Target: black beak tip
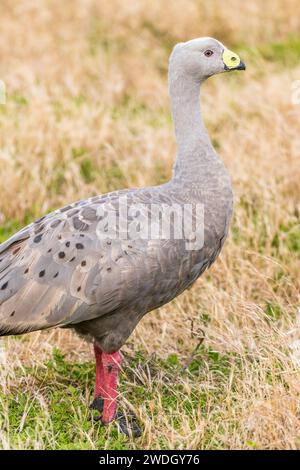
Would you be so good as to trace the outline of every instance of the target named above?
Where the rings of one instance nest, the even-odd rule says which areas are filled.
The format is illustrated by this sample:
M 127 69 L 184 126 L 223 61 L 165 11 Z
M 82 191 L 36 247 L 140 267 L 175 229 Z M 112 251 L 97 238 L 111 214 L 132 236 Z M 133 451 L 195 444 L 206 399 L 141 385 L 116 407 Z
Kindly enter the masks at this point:
M 238 67 L 237 66 L 237 70 L 246 70 L 246 66 L 244 62 L 242 61 L 240 61 L 240 63 Z
M 239 65 L 235 67 L 228 67 L 225 63 L 224 68 L 224 70 L 227 71 L 242 70 L 246 70 L 246 66 L 244 62 L 242 61 L 240 61 Z

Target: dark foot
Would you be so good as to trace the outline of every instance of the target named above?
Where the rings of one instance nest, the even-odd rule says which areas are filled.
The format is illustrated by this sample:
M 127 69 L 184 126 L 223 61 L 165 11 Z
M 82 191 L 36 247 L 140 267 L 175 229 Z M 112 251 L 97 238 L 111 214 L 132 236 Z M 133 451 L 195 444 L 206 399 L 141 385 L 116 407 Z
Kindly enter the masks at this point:
M 118 427 L 120 431 L 126 435 L 128 437 L 130 437 L 137 438 L 141 436 L 141 431 L 137 424 L 137 417 L 131 412 L 124 415 L 123 413 L 119 412 L 118 411 L 116 418 L 116 422 Z
M 126 415 L 121 412 L 118 412 L 115 418 L 116 423 L 119 430 L 128 437 L 132 436 L 132 437 L 136 438 L 141 436 L 141 431 L 137 424 L 137 417 L 131 412 L 126 414 Z M 97 410 L 100 414 L 99 416 L 95 416 L 93 420 L 100 421 L 101 419 L 101 415 L 103 411 L 104 403 L 104 399 L 100 395 L 93 400 L 93 402 L 88 406 L 92 410 Z
M 89 406 L 90 409 L 99 411 L 102 415 L 104 404 L 104 399 L 99 394 L 99 396 L 95 398 L 91 404 Z

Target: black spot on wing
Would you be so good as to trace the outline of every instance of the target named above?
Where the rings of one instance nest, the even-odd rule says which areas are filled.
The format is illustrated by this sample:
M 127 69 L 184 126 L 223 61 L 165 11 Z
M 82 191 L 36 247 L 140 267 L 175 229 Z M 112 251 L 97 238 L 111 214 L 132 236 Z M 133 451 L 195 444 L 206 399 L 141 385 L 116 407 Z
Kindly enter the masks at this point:
M 85 207 L 82 211 L 82 213 L 81 213 L 84 218 L 85 219 L 89 221 L 93 221 L 97 220 L 97 214 L 96 210 L 90 207 Z
M 39 225 L 35 228 L 34 233 L 37 234 L 38 234 L 44 230 L 45 226 L 46 225 L 42 224 L 40 225 Z
M 69 205 L 67 206 L 63 207 L 65 208 L 60 209 L 60 212 L 63 213 L 73 208 L 71 207 L 73 206 Z
M 71 210 L 70 212 L 68 212 L 67 216 L 68 218 L 72 217 L 76 215 L 80 212 L 80 209 L 75 209 Z
M 76 230 L 82 231 L 86 231 L 89 227 L 90 226 L 81 220 L 77 216 L 73 218 L 73 225 Z
M 34 224 L 40 224 L 46 217 L 47 216 L 43 216 L 41 217 L 34 222 Z
M 57 219 L 53 221 L 50 226 L 51 228 L 55 228 L 59 226 L 58 225 L 62 222 L 60 219 Z

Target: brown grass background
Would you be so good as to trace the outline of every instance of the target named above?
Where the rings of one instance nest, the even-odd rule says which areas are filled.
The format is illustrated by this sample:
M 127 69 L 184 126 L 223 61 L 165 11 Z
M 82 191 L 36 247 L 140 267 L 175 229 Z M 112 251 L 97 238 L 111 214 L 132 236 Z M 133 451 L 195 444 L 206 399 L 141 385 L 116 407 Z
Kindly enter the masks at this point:
M 170 304 L 147 316 L 140 324 L 125 349 L 129 354 L 143 350 L 148 358 L 154 353 L 163 359 L 174 353 L 185 364 L 198 342 L 191 339 L 191 317 L 195 327 L 205 331 L 205 348 L 233 356 L 229 377 L 212 374 L 208 365 L 199 376 L 188 375 L 178 378 L 187 397 L 192 391 L 206 396 L 205 411 L 195 403 L 189 416 L 181 407 L 182 396 L 178 393 L 177 423 L 160 400 L 160 384 L 147 410 L 141 401 L 131 404 L 144 423 L 144 434 L 139 442 L 128 441 L 129 448 L 217 448 L 294 449 L 300 447 L 300 391 L 298 349 L 300 338 L 299 300 L 300 236 L 300 186 L 299 182 L 300 124 L 300 107 L 291 103 L 291 84 L 300 78 L 300 9 L 298 0 L 270 0 L 245 2 L 241 0 L 127 0 L 71 0 L 12 1 L 1 0 L 0 77 L 6 84 L 8 102 L 0 107 L 0 182 L 1 194 L 0 217 L 4 237 L 30 220 L 66 203 L 122 187 L 141 186 L 162 182 L 170 177 L 175 151 L 175 141 L 170 117 L 167 84 L 168 55 L 176 42 L 207 35 L 216 37 L 240 54 L 247 64 L 247 72 L 214 77 L 204 86 L 202 98 L 206 123 L 214 143 L 231 174 L 235 195 L 235 211 L 231 234 L 218 261 L 191 289 Z M 13 372 L 25 364 L 44 364 L 51 355 L 53 345 L 57 345 L 69 361 L 91 361 L 91 347 L 69 332 L 51 331 L 29 335 L 22 340 L 10 337 L 5 343 L 7 362 L 1 377 L 4 390 L 20 386 L 22 380 Z M 0 431 L 2 448 L 44 448 L 46 430 L 42 429 L 32 438 L 12 445 L 8 431 Z M 146 387 L 151 387 L 154 379 L 147 368 L 134 371 Z M 125 371 L 125 389 L 135 383 Z M 29 393 L 34 386 L 29 379 L 22 384 Z M 113 448 L 113 438 L 106 434 L 106 447 Z M 98 447 L 91 436 L 90 448 Z M 154 380 L 164 383 L 162 374 Z M 57 448 L 54 439 L 49 447 Z M 218 402 L 213 396 L 220 391 Z M 2 402 L 5 417 L 6 402 Z

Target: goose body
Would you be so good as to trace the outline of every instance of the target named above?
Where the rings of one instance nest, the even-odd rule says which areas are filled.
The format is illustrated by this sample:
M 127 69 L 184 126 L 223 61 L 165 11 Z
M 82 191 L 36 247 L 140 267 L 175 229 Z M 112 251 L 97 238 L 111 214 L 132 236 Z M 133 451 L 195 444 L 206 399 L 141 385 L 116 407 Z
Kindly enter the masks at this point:
M 244 68 L 240 60 L 230 66 L 224 61 L 225 53 L 228 63 L 228 49 L 212 38 L 203 38 L 176 45 L 171 56 L 169 67 L 169 83 L 173 117 L 177 143 L 177 156 L 171 180 L 165 184 L 147 188 L 122 190 L 76 202 L 45 216 L 25 228 L 0 245 L 0 335 L 19 334 L 52 327 L 71 327 L 94 340 L 97 354 L 113 355 L 120 349 L 142 317 L 148 312 L 168 302 L 185 290 L 213 263 L 220 251 L 227 235 L 232 209 L 232 193 L 230 179 L 224 166 L 213 148 L 202 120 L 199 101 L 199 87 L 208 76 L 229 69 Z M 185 233 L 185 238 L 156 239 L 137 237 L 133 239 L 105 236 L 104 214 L 120 218 L 120 202 L 126 200 L 128 214 L 132 208 L 139 207 L 138 214 L 129 217 L 132 223 L 142 215 L 148 217 L 152 206 L 159 207 L 172 206 L 178 212 L 187 205 L 192 208 L 200 204 L 204 210 L 203 243 L 194 249 L 188 249 L 186 240 L 193 233 Z M 159 221 L 152 217 L 150 223 L 155 225 Z
M 123 240 L 99 239 L 97 235 L 97 225 L 101 216 L 97 214 L 99 204 L 104 206 L 104 211 L 117 212 L 119 199 L 126 194 L 129 207 L 133 204 L 184 204 L 190 200 L 199 201 L 190 189 L 183 190 L 178 184 L 171 183 L 153 188 L 115 192 L 73 204 L 51 214 L 27 227 L 0 246 L 1 286 L 0 326 L 2 334 L 19 334 L 56 326 L 72 326 L 82 333 L 94 337 L 105 352 L 113 352 L 121 347 L 144 314 L 168 302 L 192 284 L 213 261 L 219 252 L 227 232 L 231 205 L 224 212 L 220 207 L 218 223 L 206 225 L 204 245 L 200 250 L 187 250 L 184 240 Z M 218 204 L 210 198 L 211 211 L 216 214 Z

